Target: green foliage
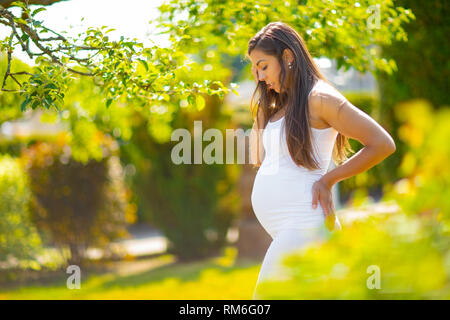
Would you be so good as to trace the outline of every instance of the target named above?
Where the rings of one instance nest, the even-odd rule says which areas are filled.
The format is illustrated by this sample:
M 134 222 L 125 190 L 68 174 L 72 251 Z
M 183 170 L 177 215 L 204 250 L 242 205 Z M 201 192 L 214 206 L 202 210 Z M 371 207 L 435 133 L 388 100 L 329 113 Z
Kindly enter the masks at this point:
M 23 113 L 19 107 L 23 101 L 23 97 L 19 93 L 9 92 L 0 92 L 0 103 L 2 110 L 0 113 L 0 123 L 3 123 L 5 121 L 17 119 L 23 115 Z M 17 59 L 13 59 L 12 62 L 16 67 L 27 72 L 31 70 L 31 67 L 21 61 Z M 7 60 L 4 54 L 0 53 L 0 75 L 4 75 L 6 71 L 7 64 Z M 8 87 L 13 84 L 13 80 L 8 78 L 6 82 L 6 86 Z M 19 75 L 15 77 L 19 79 L 25 77 Z
M 107 141 L 102 145 L 109 154 L 100 161 L 91 160 L 85 164 L 73 160 L 70 156 L 71 149 L 65 143 L 63 138 L 57 143 L 39 142 L 25 150 L 23 156 L 30 178 L 31 189 L 34 195 L 32 205 L 33 219 L 38 228 L 49 235 L 53 243 L 62 249 L 67 245 L 70 249 L 71 256 L 69 261 L 79 265 L 85 257 L 85 250 L 90 246 L 104 246 L 113 239 L 126 235 L 125 225 L 134 221 L 134 207 L 128 204 L 130 195 L 123 183 L 123 174 L 118 158 L 110 153 Z
M 36 254 L 41 250 L 41 240 L 35 228 L 30 219 L 29 212 L 30 191 L 27 177 L 18 161 L 8 155 L 0 155 L 0 261 L 5 262 L 11 262 L 11 258 L 19 261 L 27 259 L 32 267 L 40 267 L 36 260 Z
M 102 144 L 106 142 L 111 143 L 111 148 L 118 148 L 118 142 L 130 139 L 132 132 L 132 117 L 133 111 L 126 102 L 120 101 L 112 103 L 108 106 L 105 105 L 105 99 L 100 89 L 93 84 L 89 79 L 81 78 L 73 81 L 66 95 L 64 109 L 60 113 L 53 110 L 46 111 L 43 116 L 51 118 L 65 125 L 67 129 L 67 142 L 71 149 L 71 156 L 75 160 L 86 164 L 91 158 L 100 161 L 104 155 Z
M 399 104 L 396 108 L 396 115 L 401 125 L 398 134 L 408 148 L 402 158 L 397 174 L 401 179 L 393 186 L 386 187 L 386 198 L 395 199 L 407 214 L 420 214 L 435 230 L 436 241 L 449 238 L 450 228 L 450 172 L 446 168 L 450 154 L 450 147 L 448 143 L 450 139 L 450 129 L 448 125 L 450 118 L 450 110 L 446 108 L 433 113 L 433 109 L 429 102 L 422 100 L 415 100 Z M 449 248 L 448 240 L 439 245 Z
M 145 47 L 135 39 L 110 40 L 108 33 L 115 31 L 105 26 L 98 28 L 89 28 L 75 39 L 66 38 L 45 26 L 43 21 L 34 19 L 40 9 L 34 10 L 25 20 L 16 16 L 16 29 L 12 28 L 14 38 L 7 37 L 0 42 L 1 50 L 13 50 L 17 47 L 28 48 L 28 37 L 39 43 L 39 39 L 20 26 L 32 26 L 38 34 L 50 34 L 55 40 L 40 43 L 37 62 L 47 65 L 45 71 L 42 65 L 35 70 L 29 82 L 25 81 L 22 89 L 25 99 L 21 108 L 58 106 L 64 97 L 69 79 L 67 72 L 90 75 L 106 95 L 106 106 L 113 102 L 123 97 L 141 105 L 162 101 L 170 101 L 175 95 L 177 100 L 185 100 L 190 104 L 201 99 L 202 94 L 223 96 L 233 90 L 224 85 L 226 69 L 230 67 L 229 59 L 223 60 L 224 56 L 233 57 L 244 56 L 249 38 L 270 21 L 284 21 L 298 30 L 304 38 L 314 57 L 326 56 L 337 60 L 338 66 L 347 69 L 352 66 L 361 71 L 371 71 L 380 70 L 390 73 L 396 69 L 395 61 L 380 56 L 374 45 L 388 45 L 394 40 L 407 40 L 402 25 L 415 17 L 410 11 L 393 5 L 392 0 L 379 3 L 373 0 L 360 1 L 351 6 L 343 0 L 326 3 L 320 0 L 313 0 L 300 3 L 296 1 L 236 1 L 232 0 L 220 2 L 207 0 L 186 2 L 172 1 L 159 6 L 161 17 L 157 20 L 160 33 L 168 33 L 172 42 L 171 48 Z M 185 77 L 186 73 L 193 75 L 207 71 L 208 75 L 197 80 Z M 373 27 L 369 22 L 375 19 L 378 24 Z M 22 11 L 30 11 L 22 2 Z M 202 103 L 194 103 L 201 108 Z
M 76 38 L 67 37 L 48 28 L 43 21 L 36 20 L 35 16 L 40 11 L 40 7 L 31 13 L 27 5 L 20 3 L 22 14 L 20 18 L 5 8 L 0 13 L 3 24 L 10 28 L 11 35 L 0 40 L 0 50 L 8 53 L 8 68 L 4 75 L 5 79 L 14 80 L 23 71 L 17 71 L 17 66 L 12 63 L 10 69 L 10 59 L 15 49 L 25 51 L 29 57 L 35 59 L 37 66 L 27 73 L 29 78 L 14 82 L 7 90 L 17 90 L 25 97 L 21 107 L 22 111 L 29 107 L 33 109 L 39 108 L 61 107 L 65 95 L 73 75 L 90 76 L 106 97 L 106 107 L 116 100 L 124 98 L 137 104 L 142 105 L 160 101 L 169 101 L 174 94 L 186 99 L 204 94 L 222 96 L 231 91 L 218 79 L 207 80 L 200 82 L 195 82 L 188 78 L 183 83 L 178 74 L 200 71 L 203 67 L 185 55 L 184 51 L 173 48 L 162 48 L 156 45 L 147 48 L 136 39 L 128 39 L 121 36 L 119 40 L 111 40 L 108 34 L 115 30 L 105 26 L 98 28 L 88 28 Z M 37 48 L 30 48 L 31 43 Z
M 441 252 L 434 247 L 429 235 L 429 230 L 425 228 L 418 218 L 408 218 L 404 215 L 392 215 L 373 218 L 360 222 L 356 222 L 341 232 L 336 234 L 327 242 L 311 245 L 298 253 L 285 258 L 285 262 L 290 274 L 289 280 L 277 282 L 273 281 L 262 284 L 260 294 L 265 299 L 446 299 L 450 297 L 449 283 L 450 275 L 446 273 L 445 262 Z M 375 278 L 370 278 L 377 274 L 372 269 L 379 268 L 380 282 L 379 288 L 370 286 L 376 286 Z
M 72 76 L 64 67 L 52 65 L 49 61 L 42 60 L 40 66 L 36 67 L 36 71 L 22 87 L 22 94 L 25 98 L 21 105 L 21 111 L 25 111 L 28 105 L 33 109 L 44 106 L 47 110 L 52 106 L 59 110 L 63 105 L 64 97 L 65 93 L 71 82 Z
M 324 56 L 338 60 L 338 67 L 353 67 L 360 71 L 369 71 L 380 70 L 390 73 L 396 69 L 395 61 L 380 56 L 374 45 L 390 44 L 394 39 L 407 40 L 402 24 L 414 18 L 412 12 L 401 7 L 395 7 L 392 1 L 363 0 L 350 4 L 345 0 L 326 2 L 321 0 L 297 1 L 274 0 L 218 1 L 207 0 L 197 1 L 183 1 L 173 0 L 158 7 L 161 13 L 158 26 L 164 30 L 176 46 L 188 52 L 197 52 L 206 48 L 212 48 L 229 56 L 244 55 L 250 37 L 271 21 L 282 21 L 291 25 L 301 34 L 313 56 L 317 57 Z M 380 24 L 373 26 L 369 23 L 374 19 L 374 11 L 378 11 Z
M 449 17 L 450 9 L 450 3 L 438 1 L 396 0 L 396 4 L 413 10 L 416 14 L 416 19 L 403 27 L 408 34 L 408 42 L 396 41 L 389 45 L 382 47 L 383 54 L 397 62 L 398 70 L 395 74 L 388 76 L 381 74 L 379 76 L 380 87 L 382 94 L 384 111 L 388 112 L 393 106 L 399 102 L 415 98 L 427 99 L 436 109 L 450 104 L 448 92 L 450 75 L 450 64 L 448 57 L 450 50 L 450 45 L 448 41 L 441 41 L 447 38 L 450 31 Z M 395 120 L 392 111 L 388 114 L 391 120 Z
M 396 41 L 389 45 L 382 46 L 383 55 L 396 61 L 398 66 L 398 71 L 392 75 L 378 74 L 378 81 L 381 95 L 380 110 L 381 119 L 397 143 L 397 151 L 380 165 L 384 168 L 389 180 L 393 182 L 395 179 L 394 172 L 388 169 L 398 167 L 408 147 L 397 134 L 400 124 L 395 115 L 395 106 L 402 102 L 412 99 L 425 99 L 431 103 L 434 109 L 447 108 L 450 104 L 448 92 L 450 75 L 450 63 L 448 57 L 450 50 L 450 42 L 441 40 L 447 38 L 450 33 L 449 21 L 450 3 L 438 1 L 397 0 L 396 4 L 413 10 L 416 14 L 416 20 L 405 25 L 405 30 L 408 34 L 408 43 Z

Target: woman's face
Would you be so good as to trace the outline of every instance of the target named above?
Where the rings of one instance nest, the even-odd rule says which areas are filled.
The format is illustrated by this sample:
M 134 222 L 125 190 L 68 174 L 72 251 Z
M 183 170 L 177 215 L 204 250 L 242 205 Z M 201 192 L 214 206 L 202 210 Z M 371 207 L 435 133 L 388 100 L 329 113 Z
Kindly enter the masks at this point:
M 258 49 L 254 49 L 249 56 L 252 62 L 252 66 L 256 69 L 256 72 L 258 76 L 258 81 L 264 81 L 267 85 L 268 90 L 273 90 L 278 93 L 280 89 L 279 77 L 281 69 L 281 67 L 276 57 L 269 55 L 267 55 Z

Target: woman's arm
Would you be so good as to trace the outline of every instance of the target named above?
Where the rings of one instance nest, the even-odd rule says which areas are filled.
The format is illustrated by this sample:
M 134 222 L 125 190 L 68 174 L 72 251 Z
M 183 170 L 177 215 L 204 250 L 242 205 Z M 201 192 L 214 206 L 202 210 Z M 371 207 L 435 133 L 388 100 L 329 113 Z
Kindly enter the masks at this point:
M 315 210 L 319 201 L 326 217 L 325 224 L 329 230 L 333 230 L 335 226 L 335 210 L 333 202 L 331 189 L 334 184 L 345 179 L 367 170 L 380 162 L 395 151 L 395 144 L 392 138 L 378 123 L 365 113 L 353 105 L 342 95 L 336 90 L 328 90 L 312 95 L 310 101 L 310 107 L 314 108 L 319 117 L 342 134 L 348 137 L 359 141 L 365 146 L 344 163 L 323 175 L 319 180 L 315 182 L 312 188 L 312 206 Z
M 361 110 L 354 106 L 342 95 L 336 89 L 336 92 L 322 92 L 318 94 L 312 99 L 316 106 L 320 117 L 339 132 L 348 137 L 359 141 L 365 146 L 344 163 L 325 174 L 321 180 L 330 188 L 336 183 L 369 169 L 380 162 L 396 150 L 395 142 L 386 130 L 382 127 L 373 119 Z

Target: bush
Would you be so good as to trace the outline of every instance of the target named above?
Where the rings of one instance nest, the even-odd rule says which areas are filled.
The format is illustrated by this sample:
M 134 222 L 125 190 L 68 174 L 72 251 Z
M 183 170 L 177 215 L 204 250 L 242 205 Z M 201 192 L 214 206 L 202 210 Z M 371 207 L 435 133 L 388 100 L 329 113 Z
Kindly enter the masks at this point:
M 23 156 L 30 178 L 32 191 L 34 195 L 32 203 L 33 219 L 39 229 L 49 234 L 53 243 L 62 249 L 67 245 L 70 250 L 70 257 L 69 262 L 73 264 L 81 264 L 85 257 L 86 249 L 90 246 L 96 246 L 105 247 L 110 240 L 127 235 L 125 225 L 134 220 L 134 207 L 128 203 L 130 195 L 123 182 L 122 170 L 118 158 L 111 153 L 111 140 L 105 138 L 103 145 L 104 156 L 101 161 L 90 160 L 85 164 L 76 161 L 71 158 L 70 148 L 65 143 L 63 138 L 60 143 L 38 142 L 24 151 Z
M 267 282 L 261 285 L 260 294 L 264 299 L 446 299 L 450 298 L 449 276 L 446 272 L 445 260 L 440 251 L 434 247 L 427 227 L 423 225 L 419 218 L 408 217 L 402 213 L 389 216 L 372 217 L 366 221 L 358 221 L 347 227 L 344 232 L 337 233 L 327 242 L 311 246 L 295 254 L 286 257 L 285 263 L 291 275 L 289 280 L 277 282 Z M 379 271 L 379 284 L 376 278 Z
M 35 228 L 30 220 L 29 210 L 30 192 L 27 177 L 25 173 L 17 160 L 7 155 L 1 155 L 0 158 L 0 261 L 23 260 L 28 260 L 33 261 L 36 265 L 36 258 L 35 254 L 41 249 L 41 240 Z

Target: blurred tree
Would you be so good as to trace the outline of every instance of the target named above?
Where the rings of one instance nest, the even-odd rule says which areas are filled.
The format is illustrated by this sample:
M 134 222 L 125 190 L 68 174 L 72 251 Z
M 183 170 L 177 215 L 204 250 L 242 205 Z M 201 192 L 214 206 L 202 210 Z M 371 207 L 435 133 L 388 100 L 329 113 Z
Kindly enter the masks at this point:
M 450 33 L 450 3 L 439 1 L 396 0 L 395 3 L 415 12 L 416 19 L 405 24 L 404 28 L 408 35 L 408 42 L 398 41 L 382 46 L 382 51 L 385 56 L 395 60 L 397 64 L 397 72 L 390 75 L 379 73 L 379 82 L 382 95 L 382 104 L 385 111 L 389 111 L 389 115 L 393 115 L 393 105 L 399 102 L 417 98 L 426 99 L 437 108 L 450 105 L 448 90 L 450 86 L 450 63 L 448 57 L 450 50 L 450 43 L 442 40 L 448 37 Z M 393 116 L 390 120 L 396 120 Z
M 385 180 L 394 181 L 399 172 L 395 169 L 399 167 L 401 160 L 407 149 L 406 144 L 396 134 L 400 125 L 395 115 L 395 106 L 400 102 L 415 98 L 425 99 L 431 103 L 435 109 L 450 106 L 448 91 L 450 86 L 450 63 L 448 58 L 450 51 L 450 41 L 444 41 L 450 33 L 450 2 L 443 1 L 395 0 L 397 4 L 414 11 L 416 19 L 403 26 L 408 34 L 408 42 L 396 41 L 382 46 L 383 55 L 396 61 L 398 66 L 398 71 L 390 75 L 379 73 L 378 77 L 380 90 L 380 119 L 393 134 L 397 145 L 397 151 L 380 165 Z

